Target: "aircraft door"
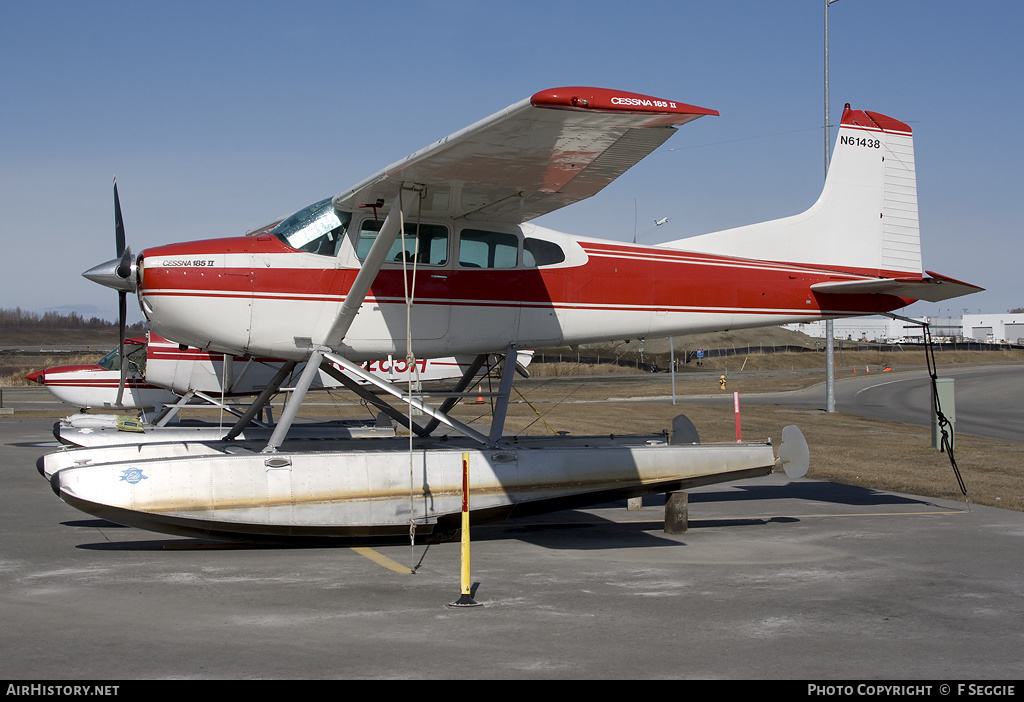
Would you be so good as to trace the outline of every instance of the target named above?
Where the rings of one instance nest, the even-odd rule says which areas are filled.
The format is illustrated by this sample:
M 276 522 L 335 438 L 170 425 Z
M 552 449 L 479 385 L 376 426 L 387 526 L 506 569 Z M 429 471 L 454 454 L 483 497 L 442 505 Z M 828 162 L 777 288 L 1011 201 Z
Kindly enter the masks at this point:
M 460 232 L 456 250 L 457 256 L 452 274 L 451 294 L 453 299 L 450 337 L 453 343 L 463 346 L 474 344 L 483 349 L 501 349 L 516 339 L 519 325 L 522 278 L 523 272 L 520 267 L 520 238 L 518 234 L 478 228 L 464 228 Z
M 399 237 L 392 246 L 348 335 L 349 343 L 357 343 L 359 339 L 378 341 L 395 339 L 395 352 L 403 352 L 401 341 L 407 337 L 407 317 L 406 294 L 411 295 L 413 300 L 410 319 L 414 350 L 416 340 L 430 341 L 445 338 L 449 331 L 451 295 L 450 289 L 449 248 L 450 237 L 447 225 L 405 223 L 405 237 Z M 361 223 L 356 247 L 358 259 L 364 260 L 382 224 L 381 220 L 367 219 Z

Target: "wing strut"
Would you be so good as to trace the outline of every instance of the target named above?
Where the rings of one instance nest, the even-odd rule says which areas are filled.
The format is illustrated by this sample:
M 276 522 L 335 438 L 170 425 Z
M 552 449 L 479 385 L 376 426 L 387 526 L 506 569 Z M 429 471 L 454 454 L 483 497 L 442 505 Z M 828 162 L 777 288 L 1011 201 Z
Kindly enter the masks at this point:
M 475 358 L 473 362 L 463 375 L 454 388 L 453 395 L 445 399 L 440 406 L 439 412 L 446 414 L 455 406 L 472 381 L 476 376 L 488 358 L 488 354 L 480 354 Z M 440 419 L 434 417 L 428 422 L 424 428 L 424 434 L 428 435 L 440 424 Z
M 409 417 L 387 403 L 371 391 L 361 386 L 353 379 L 332 365 L 326 358 L 321 364 L 321 370 L 337 380 L 346 388 L 387 415 L 392 419 L 407 428 L 414 433 L 421 436 L 427 436 L 430 432 L 421 427 L 414 422 L 410 422 Z M 434 424 L 436 428 L 436 419 Z
M 267 446 L 263 449 L 264 453 L 275 453 L 283 442 L 311 384 L 318 374 L 323 353 L 320 349 L 313 349 L 309 358 L 291 395 L 288 399 L 279 421 L 275 427 Z
M 224 438 L 225 441 L 230 441 L 236 438 L 268 402 L 271 396 L 278 391 L 281 386 L 296 366 L 296 361 L 288 361 L 281 368 Z
M 173 404 L 165 406 L 158 416 L 153 420 L 153 425 L 160 427 L 165 426 L 195 395 L 195 391 L 190 389 Z
M 487 437 L 466 424 L 447 415 L 417 399 L 411 398 L 406 392 L 379 377 L 369 373 L 359 366 L 335 353 L 325 352 L 323 356 L 346 371 L 365 380 L 369 383 L 405 402 L 474 440 L 486 445 L 492 443 Z
M 496 442 L 503 435 L 504 424 L 513 381 L 516 371 L 516 365 L 517 355 L 516 346 L 513 342 L 506 351 L 502 368 L 502 374 L 499 389 L 499 397 L 493 414 L 490 435 L 491 442 Z
M 421 197 L 422 189 L 404 186 L 399 190 L 396 204 L 390 210 L 345 298 L 334 322 L 324 339 L 324 345 L 333 349 L 341 344 L 394 242 L 404 229 L 403 209 L 408 208 Z

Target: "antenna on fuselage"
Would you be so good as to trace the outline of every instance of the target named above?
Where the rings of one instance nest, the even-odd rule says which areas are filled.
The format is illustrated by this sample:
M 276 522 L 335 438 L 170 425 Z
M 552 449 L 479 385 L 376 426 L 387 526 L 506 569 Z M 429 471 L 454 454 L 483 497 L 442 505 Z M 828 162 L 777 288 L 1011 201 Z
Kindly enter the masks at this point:
M 634 199 L 634 229 L 633 244 L 637 244 L 637 202 L 635 197 Z

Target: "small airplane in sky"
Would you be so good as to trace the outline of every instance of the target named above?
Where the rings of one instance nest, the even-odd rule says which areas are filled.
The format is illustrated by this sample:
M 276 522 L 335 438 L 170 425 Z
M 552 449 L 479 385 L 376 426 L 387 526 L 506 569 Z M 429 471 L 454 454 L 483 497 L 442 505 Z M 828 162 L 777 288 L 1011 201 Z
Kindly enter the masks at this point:
M 116 259 L 83 274 L 126 295 L 134 292 L 153 331 L 203 351 L 306 362 L 288 407 L 298 406 L 322 364 L 336 364 L 433 418 L 424 426 L 411 424 L 419 443 L 371 461 L 362 453 L 291 450 L 285 444 L 291 419 L 287 408 L 266 446 L 248 457 L 225 453 L 196 463 L 165 454 L 131 466 L 109 453 L 89 465 L 54 471 L 54 489 L 70 504 L 117 521 L 178 533 L 335 535 L 433 529 L 459 512 L 450 447 L 431 442 L 439 422 L 468 438 L 475 511 L 491 517 L 733 478 L 788 462 L 769 451 L 694 444 L 550 441 L 543 446 L 512 442 L 502 431 L 514 373 L 506 362 L 491 428 L 486 432 L 451 417 L 452 398 L 436 409 L 371 378 L 359 363 L 388 355 L 408 359 L 454 355 L 515 354 L 518 349 L 687 334 L 890 312 L 920 299 L 937 301 L 975 292 L 979 287 L 922 270 L 912 130 L 903 122 L 875 112 L 844 109 L 833 159 L 821 196 L 806 212 L 789 217 L 651 246 L 559 233 L 532 223 L 533 219 L 594 195 L 689 123 L 717 111 L 676 101 L 596 87 L 547 89 L 454 133 L 338 193 L 247 236 L 154 246 L 135 257 L 126 246 L 115 185 Z M 407 496 L 396 496 L 404 471 Z

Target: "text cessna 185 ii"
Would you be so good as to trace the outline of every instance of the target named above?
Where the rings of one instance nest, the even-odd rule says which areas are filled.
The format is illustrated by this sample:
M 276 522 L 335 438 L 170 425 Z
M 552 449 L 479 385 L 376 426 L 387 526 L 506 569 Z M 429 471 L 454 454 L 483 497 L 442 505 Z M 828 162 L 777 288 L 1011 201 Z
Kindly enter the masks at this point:
M 119 244 L 118 259 L 86 273 L 123 293 L 135 292 L 153 331 L 204 351 L 281 358 L 308 364 L 292 395 L 299 401 L 321 364 L 332 363 L 360 376 L 359 361 L 387 356 L 415 358 L 463 354 L 515 353 L 516 349 L 672 335 L 888 312 L 920 299 L 938 301 L 981 289 L 922 269 L 911 127 L 883 114 L 845 109 L 824 191 L 810 210 L 794 216 L 648 247 L 560 233 L 530 223 L 541 215 L 594 195 L 691 121 L 718 112 L 670 100 L 606 89 L 569 87 L 541 91 L 430 146 L 252 236 L 165 245 L 145 250 L 136 258 Z M 505 437 L 502 429 L 514 372 L 504 363 L 494 417 L 487 433 L 451 417 L 452 397 L 436 408 L 362 372 L 363 378 L 431 417 L 425 426 L 414 422 L 407 447 L 373 443 L 310 447 L 288 441 L 288 409 L 265 447 L 231 443 L 134 448 L 126 452 L 80 449 L 44 457 L 60 498 L 85 511 L 122 523 L 164 532 L 233 538 L 331 537 L 426 532 L 458 524 L 462 503 L 462 458 L 468 463 L 468 500 L 475 519 L 498 518 L 763 474 L 778 466 L 806 471 L 806 445 L 797 431 L 784 430 L 777 458 L 771 444 L 706 445 L 682 428 L 668 442 L 645 437 Z M 431 436 L 441 422 L 463 437 Z M 477 371 L 470 368 L 455 389 L 463 391 Z
M 149 422 L 111 414 L 77 414 L 55 423 L 54 434 L 62 443 L 76 446 L 219 439 L 231 428 L 212 425 L 173 426 L 169 424 L 186 405 L 214 406 L 241 417 L 236 401 L 262 393 L 286 363 L 279 359 L 234 356 L 185 347 L 149 331 L 145 337 L 130 338 L 95 363 L 51 367 L 32 373 L 25 378 L 44 386 L 59 400 L 80 409 L 131 410 L 154 411 Z M 460 378 L 474 361 L 472 356 L 417 360 L 413 365 L 404 358 L 388 358 L 362 362 L 362 369 L 391 383 L 419 383 Z M 299 432 L 306 435 L 375 436 L 388 434 L 386 426 L 371 426 L 365 421 L 354 420 L 342 423 L 335 422 L 304 425 Z M 266 424 L 253 418 L 240 437 L 269 439 L 273 418 L 269 404 L 265 406 Z M 320 368 L 309 390 L 327 390 L 345 387 L 335 376 L 345 372 L 336 366 L 331 374 Z M 284 391 L 301 376 L 304 364 L 295 365 L 279 386 Z M 532 351 L 521 351 L 516 355 L 521 375 L 532 360 Z M 482 368 L 489 371 L 500 359 L 492 355 Z M 350 381 L 365 385 L 367 381 L 346 373 Z

